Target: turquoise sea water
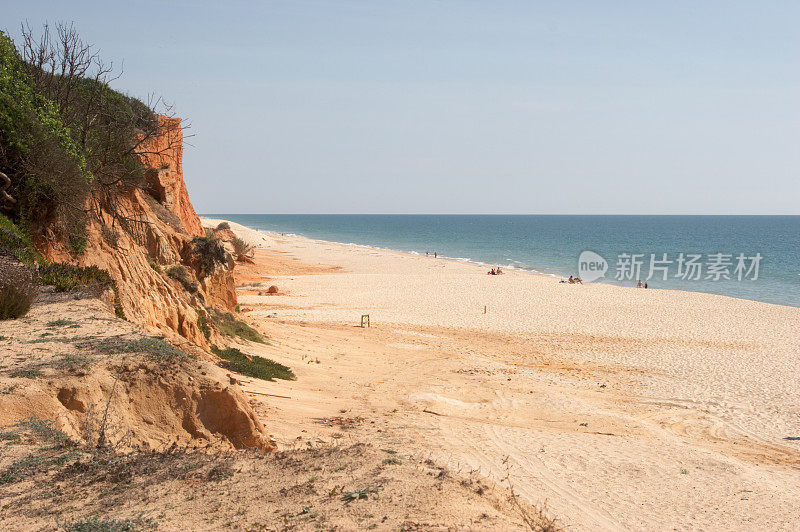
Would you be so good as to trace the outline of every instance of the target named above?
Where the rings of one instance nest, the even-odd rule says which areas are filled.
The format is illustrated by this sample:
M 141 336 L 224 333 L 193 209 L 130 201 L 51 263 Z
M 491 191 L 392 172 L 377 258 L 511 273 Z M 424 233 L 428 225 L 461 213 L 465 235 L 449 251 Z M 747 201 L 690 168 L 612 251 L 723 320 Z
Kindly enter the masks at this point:
M 327 215 L 209 214 L 205 216 L 227 219 L 258 230 L 306 236 L 312 238 L 423 254 L 436 252 L 442 257 L 507 267 L 564 277 L 578 273 L 578 258 L 582 251 L 592 250 L 608 262 L 608 272 L 598 282 L 633 286 L 639 278 L 651 287 L 706 292 L 784 305 L 800 306 L 800 216 L 646 216 L 452 215 Z M 638 263 L 640 268 L 638 276 L 632 266 Z M 695 255 L 692 268 L 686 264 Z M 655 268 L 650 276 L 651 258 Z

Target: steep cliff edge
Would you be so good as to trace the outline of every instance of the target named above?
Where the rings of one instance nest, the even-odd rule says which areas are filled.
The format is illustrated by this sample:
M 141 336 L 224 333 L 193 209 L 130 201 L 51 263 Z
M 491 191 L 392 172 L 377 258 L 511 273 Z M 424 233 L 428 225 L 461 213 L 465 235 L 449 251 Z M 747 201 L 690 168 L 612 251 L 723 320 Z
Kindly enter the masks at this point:
M 87 228 L 86 249 L 78 256 L 64 242 L 44 243 L 44 254 L 50 261 L 71 263 L 81 266 L 96 266 L 109 272 L 117 286 L 119 302 L 126 318 L 152 332 L 170 336 L 176 334 L 201 347 L 209 348 L 215 332 L 204 332 L 200 325 L 207 316 L 206 308 L 213 307 L 227 311 L 233 310 L 237 302 L 232 271 L 234 264 L 232 260 L 214 266 L 213 271 L 200 273 L 193 259 L 194 239 L 203 233 L 199 219 L 190 202 L 182 172 L 182 144 L 180 120 L 159 116 L 162 126 L 158 136 L 142 150 L 141 159 L 149 167 L 146 172 L 147 184 L 145 188 L 131 187 L 115 198 L 114 213 L 101 206 L 90 219 Z M 168 275 L 174 268 L 182 271 L 182 275 Z
M 203 230 L 199 219 L 189 199 L 188 191 L 183 176 L 182 162 L 183 146 L 183 134 L 180 118 L 167 117 L 162 115 L 158 115 L 160 135 L 142 147 L 140 151 L 144 163 L 150 167 L 146 174 L 148 191 L 152 196 L 180 219 L 187 233 L 193 236 L 203 236 Z

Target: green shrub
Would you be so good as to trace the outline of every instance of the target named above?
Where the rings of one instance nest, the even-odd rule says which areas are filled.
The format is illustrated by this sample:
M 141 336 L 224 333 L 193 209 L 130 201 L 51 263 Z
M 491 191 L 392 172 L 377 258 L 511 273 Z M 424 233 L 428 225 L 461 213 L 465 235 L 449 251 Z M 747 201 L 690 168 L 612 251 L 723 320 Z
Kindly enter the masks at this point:
M 33 271 L 23 265 L 15 264 L 4 261 L 0 266 L 0 320 L 17 319 L 27 314 L 37 294 L 36 280 Z
M 197 262 L 199 276 L 204 277 L 213 274 L 217 264 L 223 265 L 227 264 L 227 255 L 221 242 L 215 239 L 206 237 L 195 237 L 192 241 L 193 248 L 192 253 Z
M 216 230 L 230 230 L 230 225 L 228 222 L 224 222 L 224 221 L 217 225 Z
M 108 288 L 116 289 L 115 284 L 108 272 L 95 266 L 83 267 L 60 263 L 53 263 L 40 266 L 39 271 L 39 276 L 41 284 L 54 286 L 56 291 L 63 292 L 87 288 L 101 290 Z
M 250 356 L 246 355 L 236 348 L 220 349 L 214 346 L 212 350 L 215 354 L 225 361 L 224 366 L 235 372 L 245 375 L 265 380 L 272 381 L 275 379 L 292 380 L 296 380 L 294 373 L 287 367 L 274 361 L 257 356 Z
M 253 328 L 244 322 L 236 318 L 233 314 L 225 312 L 221 312 L 215 309 L 210 309 L 211 319 L 223 335 L 234 337 L 239 337 L 254 342 L 265 344 L 266 342 L 262 336 Z
M 245 241 L 238 237 L 236 237 L 231 241 L 233 246 L 234 250 L 238 255 L 245 256 L 249 255 L 253 251 L 253 247 L 246 243 Z
M 5 250 L 21 262 L 27 266 L 32 266 L 42 258 L 39 255 L 35 250 L 28 234 L 19 228 L 6 217 L 0 215 L 0 248 Z

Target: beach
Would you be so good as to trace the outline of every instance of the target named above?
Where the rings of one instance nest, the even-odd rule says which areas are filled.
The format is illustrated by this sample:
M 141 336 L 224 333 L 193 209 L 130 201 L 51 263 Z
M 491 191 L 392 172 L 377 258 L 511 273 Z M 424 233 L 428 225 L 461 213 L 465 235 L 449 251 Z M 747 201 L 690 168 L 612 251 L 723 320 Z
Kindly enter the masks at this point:
M 255 231 L 231 222 L 232 231 L 255 246 L 254 264 L 238 264 L 235 273 L 241 316 L 269 337 L 269 346 L 248 346 L 248 350 L 294 368 L 297 382 L 253 382 L 247 385 L 261 418 L 281 447 L 350 438 L 352 434 L 318 420 L 342 415 L 363 417 L 357 428 L 360 437 L 440 461 L 454 469 L 477 472 L 496 482 L 511 482 L 516 493 L 573 529 L 797 529 L 800 523 L 800 381 L 797 377 L 800 309 L 693 292 L 629 288 L 599 284 L 571 285 L 549 276 L 506 270 L 502 276 L 486 275 L 488 268 L 476 264 Z M 371 328 L 359 327 L 362 315 L 369 315 Z M 216 226 L 221 220 L 203 219 L 204 226 Z M 273 284 L 279 293 L 267 294 Z

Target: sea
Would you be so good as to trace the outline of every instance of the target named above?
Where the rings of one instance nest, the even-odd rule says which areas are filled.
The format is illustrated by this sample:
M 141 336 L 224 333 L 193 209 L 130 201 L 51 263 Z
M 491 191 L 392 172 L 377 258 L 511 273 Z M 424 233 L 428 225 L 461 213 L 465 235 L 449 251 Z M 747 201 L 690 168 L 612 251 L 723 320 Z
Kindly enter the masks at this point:
M 688 216 L 614 215 L 349 215 L 205 214 L 209 217 L 227 219 L 258 230 L 362 246 L 394 250 L 486 265 L 487 270 L 497 266 L 558 277 L 579 276 L 584 280 L 626 286 L 637 286 L 639 281 L 651 288 L 705 292 L 770 303 L 800 307 L 800 216 Z

